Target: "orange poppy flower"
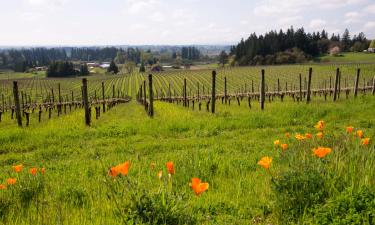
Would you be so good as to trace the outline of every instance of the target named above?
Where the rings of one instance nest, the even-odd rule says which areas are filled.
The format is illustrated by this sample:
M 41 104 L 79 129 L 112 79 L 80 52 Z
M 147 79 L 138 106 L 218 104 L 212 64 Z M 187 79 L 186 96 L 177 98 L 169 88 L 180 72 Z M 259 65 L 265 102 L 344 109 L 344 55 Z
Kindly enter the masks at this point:
M 128 161 L 124 162 L 126 163 L 120 164 L 111 168 L 110 169 L 108 174 L 112 177 L 116 177 L 121 174 L 122 175 L 126 176 L 128 173 L 130 165 L 130 162 Z
M 30 174 L 34 176 L 38 175 L 37 174 L 37 168 L 33 167 L 35 168 L 30 168 L 29 171 Z
M 312 138 L 312 134 L 310 133 L 306 133 L 305 135 L 306 139 L 311 139 Z
M 6 181 L 8 185 L 14 185 L 16 182 L 17 181 L 16 178 L 8 178 Z
M 271 161 L 272 163 L 272 158 L 270 157 L 263 157 L 257 164 L 268 170 L 270 167 Z
M 371 138 L 363 138 L 362 141 L 362 145 L 369 145 L 370 139 Z
M 280 145 L 280 141 L 279 140 L 275 140 L 274 142 L 274 146 L 277 147 Z
M 200 179 L 198 178 L 192 178 L 191 183 L 189 184 L 195 193 L 197 197 L 198 196 L 199 196 L 209 188 L 209 184 L 207 183 L 202 183 Z
M 317 138 L 322 139 L 324 136 L 325 135 L 321 132 L 320 132 L 316 134 Z
M 347 126 L 349 127 L 346 127 L 346 132 L 348 133 L 352 133 L 354 129 L 355 128 L 351 126 Z
M 13 166 L 13 170 L 17 173 L 21 172 L 23 168 L 23 165 L 21 164 L 19 165 Z
M 360 138 L 363 138 L 364 135 L 362 130 L 358 130 L 357 132 L 357 136 Z
M 331 148 L 319 147 L 317 149 L 313 149 L 313 151 L 314 155 L 315 155 L 320 158 L 324 158 L 327 154 L 331 153 L 332 149 Z
M 317 130 L 322 131 L 325 127 L 325 122 L 322 120 L 320 121 L 314 126 Z
M 297 140 L 302 141 L 306 139 L 306 137 L 300 134 L 296 134 L 295 137 Z
M 288 144 L 282 144 L 281 147 L 283 151 L 287 150 L 288 146 Z
M 121 175 L 125 175 L 124 176 L 128 174 L 129 169 L 130 165 L 129 161 L 124 162 L 126 163 L 120 164 L 117 166 L 118 170 L 118 171 Z
M 162 171 L 160 170 L 157 174 L 158 178 L 161 179 L 162 177 Z
M 166 165 L 168 172 L 170 175 L 174 175 L 175 174 L 174 163 L 172 162 L 167 162 Z
M 0 184 L 0 190 L 5 190 L 6 188 L 6 186 L 2 184 Z
M 43 168 L 45 167 L 41 168 L 41 174 L 43 174 L 44 176 L 45 172 L 45 168 Z
M 288 132 L 286 132 L 285 135 L 287 138 L 290 138 L 290 133 Z

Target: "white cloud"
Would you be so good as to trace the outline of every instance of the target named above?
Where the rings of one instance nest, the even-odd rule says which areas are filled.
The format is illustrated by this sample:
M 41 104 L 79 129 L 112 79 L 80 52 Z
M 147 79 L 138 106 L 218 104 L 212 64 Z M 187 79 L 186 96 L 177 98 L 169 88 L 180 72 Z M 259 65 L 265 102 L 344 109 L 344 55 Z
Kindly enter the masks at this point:
M 135 15 L 133 14 L 145 13 L 145 11 L 152 9 L 155 5 L 159 3 L 159 1 L 157 0 L 127 0 L 126 3 L 126 11 L 129 13 Z
M 375 21 L 369 21 L 371 22 L 367 22 L 364 26 L 365 31 L 366 30 L 370 30 L 375 28 Z
M 347 24 L 356 23 L 361 22 L 360 17 L 361 19 L 361 14 L 358 12 L 349 12 L 345 14 L 345 19 L 344 23 Z
M 309 24 L 309 27 L 312 29 L 316 30 L 320 30 L 324 29 L 327 23 L 325 20 L 319 19 L 313 19 L 315 20 L 311 20 Z
M 375 13 L 375 4 L 371 4 L 373 5 L 369 5 L 364 8 L 364 11 L 370 13 Z

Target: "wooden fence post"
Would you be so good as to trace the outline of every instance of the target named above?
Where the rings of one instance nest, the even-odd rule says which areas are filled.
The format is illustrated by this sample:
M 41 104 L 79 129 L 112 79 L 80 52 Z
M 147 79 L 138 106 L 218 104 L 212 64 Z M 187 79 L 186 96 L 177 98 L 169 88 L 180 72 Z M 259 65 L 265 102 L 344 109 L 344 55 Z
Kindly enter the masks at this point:
M 152 74 L 149 74 L 148 78 L 149 84 L 149 104 L 148 113 L 150 117 L 153 117 L 154 113 L 153 102 L 153 96 L 152 81 Z
M 338 68 L 337 67 L 336 74 L 334 88 L 334 97 L 333 101 L 336 101 L 337 99 L 338 83 L 339 83 L 338 79 L 339 80 L 340 73 L 340 69 Z
M 224 96 L 225 104 L 227 104 L 227 77 L 224 77 Z
M 211 95 L 212 93 L 211 100 L 211 112 L 214 113 L 215 113 L 215 109 L 216 93 L 216 71 L 214 71 L 216 70 L 212 71 L 212 90 Z
M 183 89 L 183 106 L 186 107 L 187 107 L 187 89 L 186 78 L 184 78 Z
M 265 96 L 265 71 L 263 68 L 261 72 L 261 77 L 260 92 L 260 104 L 261 110 L 264 110 Z
M 88 100 L 87 83 L 87 79 L 83 77 L 82 82 L 83 83 L 82 90 L 83 95 L 82 98 L 85 110 L 85 122 L 87 126 L 90 126 L 91 118 L 89 104 Z
M 200 98 L 200 91 L 199 82 L 197 82 L 197 95 L 198 101 Z
M 13 84 L 13 91 L 15 107 L 17 122 L 19 127 L 22 127 L 22 123 L 21 110 L 19 98 L 18 88 L 18 84 L 17 81 L 14 81 Z
M 357 72 L 355 83 L 354 96 L 356 99 L 358 92 L 359 79 L 360 75 L 360 70 L 358 67 Z
M 144 96 L 143 102 L 145 109 L 145 111 L 148 111 L 148 105 L 146 104 L 147 102 L 147 95 L 146 84 L 146 80 L 144 80 L 143 83 L 143 88 L 144 94 L 143 98 Z
M 299 77 L 299 96 L 301 102 L 302 100 L 302 76 L 300 72 Z
M 102 82 L 102 96 L 103 104 L 102 102 L 103 109 L 103 113 L 107 112 L 106 111 L 105 98 L 105 89 L 104 82 Z
M 312 69 L 310 66 L 309 71 L 308 81 L 307 94 L 307 102 L 308 104 L 311 100 L 311 85 L 312 73 Z
M 372 95 L 375 95 L 375 75 L 373 78 L 372 91 Z

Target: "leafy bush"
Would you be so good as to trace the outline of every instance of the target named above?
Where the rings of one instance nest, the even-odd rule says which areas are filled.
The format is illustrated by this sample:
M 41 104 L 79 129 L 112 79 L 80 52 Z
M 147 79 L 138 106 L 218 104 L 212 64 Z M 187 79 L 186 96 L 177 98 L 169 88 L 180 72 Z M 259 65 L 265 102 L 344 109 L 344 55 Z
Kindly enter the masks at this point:
M 328 195 L 325 178 L 321 172 L 314 168 L 310 167 L 300 167 L 283 173 L 278 177 L 273 179 L 273 189 L 275 193 L 276 210 L 281 221 L 296 221 L 303 215 L 306 210 L 316 204 L 319 204 L 324 202 Z
M 375 224 L 375 188 L 362 187 L 359 191 L 353 193 L 353 190 L 348 189 L 342 193 L 337 197 L 333 199 L 328 200 L 326 204 L 316 205 L 311 212 L 309 223 L 314 224 L 324 225 L 333 224 L 349 224 L 353 225 L 370 224 Z

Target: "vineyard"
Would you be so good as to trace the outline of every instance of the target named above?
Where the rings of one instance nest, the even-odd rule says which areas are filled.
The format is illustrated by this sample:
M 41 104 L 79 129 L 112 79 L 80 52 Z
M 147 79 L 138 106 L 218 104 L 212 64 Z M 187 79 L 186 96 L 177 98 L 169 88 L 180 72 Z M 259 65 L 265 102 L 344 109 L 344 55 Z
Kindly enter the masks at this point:
M 374 81 L 375 69 L 373 64 L 311 65 L 256 67 L 239 67 L 211 70 L 194 70 L 168 71 L 152 74 L 100 75 L 61 79 L 46 78 L 41 74 L 0 74 L 1 117 L 0 128 L 0 224 L 211 224 L 373 224 L 375 220 L 375 152 Z M 23 126 L 17 126 L 17 109 Z M 15 98 L 15 82 L 18 94 Z

